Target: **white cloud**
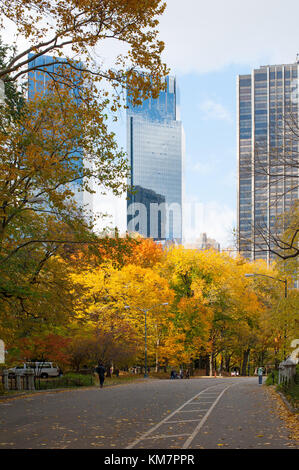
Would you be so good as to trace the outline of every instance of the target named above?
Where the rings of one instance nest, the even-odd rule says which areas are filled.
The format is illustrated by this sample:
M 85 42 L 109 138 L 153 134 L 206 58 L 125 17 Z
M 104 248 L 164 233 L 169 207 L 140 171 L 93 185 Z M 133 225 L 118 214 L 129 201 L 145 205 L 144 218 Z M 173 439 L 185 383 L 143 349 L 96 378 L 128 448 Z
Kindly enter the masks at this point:
M 208 237 L 214 239 L 219 242 L 222 248 L 223 248 L 233 245 L 233 230 L 236 224 L 236 211 L 228 205 L 213 201 L 206 203 L 201 203 L 196 196 L 187 195 L 184 210 L 184 237 L 187 242 L 193 242 L 199 238 L 200 233 L 207 233 Z
M 167 4 L 166 10 L 160 18 L 160 37 L 165 43 L 164 59 L 171 68 L 173 73 L 187 73 L 191 72 L 202 73 L 210 72 L 232 64 L 249 64 L 253 66 L 261 65 L 265 59 L 270 63 L 285 63 L 294 62 L 298 51 L 298 28 L 299 6 L 298 0 L 252 0 L 246 3 L 239 0 L 211 0 L 207 2 L 196 0 L 166 0 Z M 112 63 L 119 52 L 125 52 L 127 47 L 114 40 L 102 43 L 95 51 L 98 62 Z M 5 28 L 1 32 L 4 42 L 11 42 L 14 38 L 15 27 L 11 21 L 5 21 Z M 23 38 L 18 38 L 18 42 L 23 49 L 29 43 Z
M 211 0 L 207 2 L 196 0 L 185 0 L 182 5 L 182 0 L 166 0 L 167 4 L 166 10 L 160 18 L 160 38 L 166 43 L 166 48 L 163 54 L 164 59 L 171 68 L 173 73 L 188 73 L 192 72 L 201 73 L 211 72 L 232 64 L 249 64 L 253 66 L 261 65 L 265 60 L 269 63 L 285 63 L 294 62 L 298 51 L 298 28 L 299 6 L 298 0 L 252 0 L 246 3 L 239 0 Z M 111 58 L 115 58 L 118 53 L 126 51 L 126 47 L 115 41 L 104 41 L 95 51 L 98 62 L 111 63 Z M 4 42 L 12 42 L 15 29 L 14 24 L 6 20 L 5 27 L 1 32 Z M 20 37 L 18 41 L 23 47 L 27 45 L 27 41 Z
M 205 120 L 219 120 L 229 122 L 233 122 L 232 116 L 231 115 L 229 111 L 220 103 L 218 103 L 211 99 L 207 99 L 201 104 L 199 108 L 202 113 L 201 118 Z
M 106 190 L 104 195 L 104 188 L 99 186 L 95 188 L 96 192 L 92 197 L 92 207 L 93 213 L 97 218 L 96 230 L 100 232 L 105 229 L 108 228 L 112 229 L 117 227 L 120 234 L 124 234 L 126 232 L 127 224 L 127 207 L 126 192 L 121 196 L 114 196 L 111 190 Z
M 220 69 L 225 66 L 232 64 L 240 64 L 263 65 L 262 61 L 266 60 L 270 63 L 287 63 L 295 61 L 298 50 L 298 28 L 299 6 L 298 0 L 252 0 L 248 2 L 242 2 L 238 0 L 211 0 L 207 2 L 196 0 L 167 0 L 167 8 L 160 20 L 161 39 L 166 43 L 164 58 L 174 72 L 187 73 L 191 72 L 204 73 Z

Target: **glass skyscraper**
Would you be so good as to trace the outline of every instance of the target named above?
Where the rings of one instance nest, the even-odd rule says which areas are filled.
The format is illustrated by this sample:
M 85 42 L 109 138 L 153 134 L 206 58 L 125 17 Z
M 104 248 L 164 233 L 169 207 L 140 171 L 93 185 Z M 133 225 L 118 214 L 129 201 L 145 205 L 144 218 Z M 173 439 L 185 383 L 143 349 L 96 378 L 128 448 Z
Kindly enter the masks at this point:
M 271 234 L 278 233 L 277 230 L 283 231 L 283 225 L 279 228 L 277 221 L 280 215 L 289 210 L 294 202 L 298 197 L 298 187 L 295 188 L 289 171 L 285 172 L 282 164 L 288 154 L 292 158 L 298 158 L 298 139 L 290 138 L 288 123 L 292 119 L 298 126 L 298 63 L 283 65 L 264 66 L 254 70 L 248 75 L 239 75 L 237 82 L 238 122 L 238 251 L 247 258 L 252 260 L 261 258 L 270 262 L 271 258 L 269 247 L 272 243 Z
M 37 96 L 43 96 L 48 90 L 48 86 L 52 79 L 50 74 L 56 75 L 60 66 L 62 65 L 54 64 L 52 63 L 56 61 L 50 56 L 43 55 L 30 62 L 30 67 L 36 67 L 36 69 L 32 70 L 28 73 L 28 100 L 34 99 Z M 75 183 L 70 183 L 70 187 L 75 194 L 75 198 L 79 205 L 83 204 L 84 197 L 82 189 L 82 179 L 78 179 Z M 78 166 L 78 168 L 82 168 L 83 164 L 83 156 L 81 151 L 79 150 L 73 152 L 74 157 L 79 157 L 79 161 L 74 159 L 74 165 Z M 74 96 L 74 99 L 79 99 L 76 95 L 76 88 L 75 88 L 69 92 Z M 30 54 L 28 56 L 30 60 L 35 54 Z M 60 62 L 64 62 L 66 59 L 60 58 Z
M 128 231 L 136 231 L 146 236 L 160 240 L 174 240 L 180 244 L 183 237 L 182 231 L 183 219 L 182 209 L 183 205 L 183 193 L 184 135 L 182 123 L 179 119 L 179 101 L 177 84 L 175 77 L 167 77 L 166 81 L 167 89 L 161 93 L 157 99 L 150 98 L 144 101 L 142 105 L 133 107 L 128 99 L 127 122 L 127 146 L 131 170 L 130 183 L 135 190 L 128 198 Z

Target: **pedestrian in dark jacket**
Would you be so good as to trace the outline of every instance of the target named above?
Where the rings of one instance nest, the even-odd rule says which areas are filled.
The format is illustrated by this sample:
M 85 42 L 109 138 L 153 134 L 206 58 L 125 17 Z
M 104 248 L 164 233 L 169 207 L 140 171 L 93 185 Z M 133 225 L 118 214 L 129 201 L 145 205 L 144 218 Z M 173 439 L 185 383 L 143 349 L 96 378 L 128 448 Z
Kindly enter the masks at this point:
M 100 387 L 102 389 L 105 378 L 105 373 L 106 371 L 102 363 L 99 363 L 95 370 L 99 376 Z

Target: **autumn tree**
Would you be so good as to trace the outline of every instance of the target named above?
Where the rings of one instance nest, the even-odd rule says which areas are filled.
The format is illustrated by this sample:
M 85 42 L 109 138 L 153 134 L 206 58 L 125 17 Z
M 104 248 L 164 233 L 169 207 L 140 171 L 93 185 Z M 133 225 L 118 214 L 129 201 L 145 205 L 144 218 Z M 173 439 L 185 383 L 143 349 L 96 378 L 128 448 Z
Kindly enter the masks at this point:
M 105 88 L 103 82 L 108 82 L 114 91 L 114 97 L 111 102 L 111 108 L 114 113 L 119 105 L 119 92 L 125 88 L 134 102 L 152 95 L 157 97 L 161 87 L 161 80 L 168 71 L 160 59 L 165 44 L 158 38 L 158 19 L 167 5 L 159 0 L 147 0 L 143 1 L 129 0 L 125 2 L 118 0 L 46 0 L 42 2 L 35 0 L 26 1 L 18 0 L 2 0 L 0 4 L 1 20 L 1 28 L 5 27 L 7 21 L 13 23 L 17 33 L 24 41 L 25 47 L 18 46 L 13 55 L 2 64 L 0 78 L 6 83 L 27 76 L 29 71 L 40 70 L 50 76 L 52 80 L 62 83 L 69 88 L 79 89 L 88 78 L 92 77 L 92 96 L 99 96 L 99 91 Z M 98 56 L 105 56 L 105 50 L 110 47 L 110 42 L 112 47 L 116 44 L 122 45 L 120 53 L 115 56 L 112 64 L 105 65 L 103 60 L 99 60 Z M 46 55 L 53 57 L 47 67 L 35 60 Z M 66 69 L 75 71 L 75 74 L 65 75 Z
M 51 361 L 62 367 L 69 365 L 69 356 L 67 352 L 67 348 L 70 342 L 70 339 L 60 335 L 54 334 L 47 334 L 45 335 L 32 336 L 29 338 L 21 338 L 17 343 L 13 345 L 13 350 L 17 351 L 16 355 L 19 361 L 27 362 L 34 361 L 42 362 L 47 361 Z
M 77 336 L 71 340 L 67 348 L 67 352 L 69 356 L 69 362 L 74 370 L 79 371 L 82 365 L 86 365 L 93 369 L 101 361 L 106 367 L 108 372 L 112 364 L 115 368 L 128 367 L 134 360 L 136 353 L 136 346 L 131 342 L 125 341 L 121 341 L 119 333 L 116 335 L 114 330 L 109 332 L 99 330 L 87 336 L 82 334 Z
M 256 268 L 241 258 L 234 259 L 213 250 L 200 251 L 175 248 L 168 252 L 166 260 L 161 269 L 163 276 L 167 277 L 176 294 L 175 313 L 174 323 L 177 334 L 177 342 L 182 359 L 185 357 L 186 362 L 190 361 L 190 358 L 200 360 L 210 374 L 217 368 L 228 371 L 232 363 L 238 358 L 238 364 L 242 363 L 243 372 L 246 368 L 250 350 L 256 342 L 256 330 L 263 305 L 258 296 L 248 285 L 248 281 L 245 277 L 245 273 Z
M 77 321 L 82 323 L 91 325 L 95 331 L 105 335 L 113 334 L 116 343 L 137 346 L 135 358 L 142 364 L 144 360 L 145 310 L 148 310 L 147 319 L 148 348 L 150 360 L 155 361 L 159 366 L 159 349 L 163 343 L 167 328 L 169 309 L 174 295 L 169 288 L 168 282 L 152 269 L 130 264 L 126 265 L 119 269 L 110 264 L 104 264 L 100 267 L 73 275 L 73 282 L 81 286 L 85 294 L 77 297 L 76 313 Z
M 161 245 L 157 243 L 151 238 L 144 238 L 138 234 L 137 236 L 131 236 L 132 243 L 134 244 L 132 250 L 130 250 L 124 260 L 126 264 L 131 264 L 140 266 L 146 268 L 150 267 L 154 267 L 158 263 L 163 261 L 164 255 L 163 249 Z
M 0 27 L 4 28 L 8 21 L 13 23 L 21 40 L 14 48 L 2 45 L 0 53 L 0 78 L 5 84 L 5 104 L 1 107 L 0 139 L 0 294 L 8 309 L 12 302 L 19 316 L 37 316 L 25 305 L 27 297 L 39 290 L 39 278 L 46 275 L 46 267 L 52 257 L 64 255 L 72 246 L 93 245 L 98 256 L 99 239 L 93 234 L 93 222 L 73 195 L 87 191 L 92 192 L 95 184 L 118 194 L 128 189 L 124 182 L 128 169 L 124 152 L 118 150 L 114 134 L 108 131 L 107 112 L 116 117 L 118 108 L 124 104 L 121 97 L 125 89 L 133 102 L 137 103 L 151 95 L 156 97 L 164 85 L 163 78 L 167 72 L 160 56 L 164 46 L 158 38 L 156 27 L 165 7 L 159 0 L 121 2 L 113 0 L 80 2 L 50 1 L 17 1 L 1 1 L 0 6 L 2 22 Z M 18 85 L 32 72 L 38 72 L 47 78 L 47 89 L 41 94 L 36 93 L 28 103 Z M 109 42 L 124 44 L 126 51 L 105 68 L 95 58 L 101 49 L 104 54 Z M 111 94 L 106 86 L 105 82 L 111 85 Z

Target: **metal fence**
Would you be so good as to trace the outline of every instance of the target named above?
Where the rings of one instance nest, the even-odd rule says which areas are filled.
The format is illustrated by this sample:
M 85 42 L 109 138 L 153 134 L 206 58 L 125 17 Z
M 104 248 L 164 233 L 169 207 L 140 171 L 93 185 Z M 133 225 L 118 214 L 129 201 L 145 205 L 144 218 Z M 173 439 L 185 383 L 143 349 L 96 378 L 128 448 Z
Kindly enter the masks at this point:
M 61 388 L 67 388 L 85 386 L 89 386 L 94 384 L 94 376 L 89 374 L 89 375 L 85 374 L 84 378 L 78 377 L 73 377 L 63 376 L 56 378 L 50 378 L 42 379 L 39 377 L 34 377 L 35 390 L 43 390 Z
M 0 375 L 0 383 L 2 383 L 2 388 L 7 391 L 10 390 L 47 390 L 61 388 L 66 388 L 86 386 L 94 385 L 94 374 L 89 373 L 84 375 L 82 374 L 78 375 L 74 374 L 56 377 L 42 378 L 34 375 L 34 373 L 29 371 L 23 375 L 19 374 L 13 375 L 4 370 L 2 377 Z

